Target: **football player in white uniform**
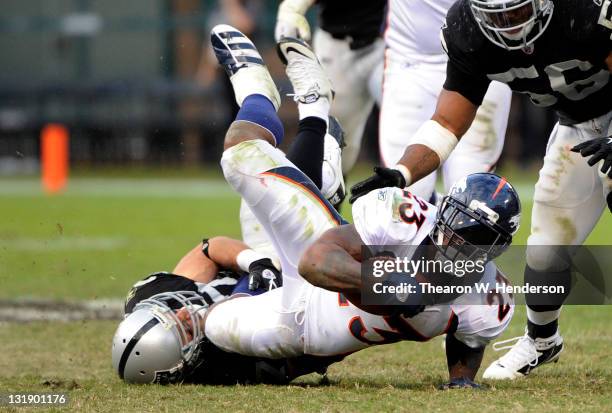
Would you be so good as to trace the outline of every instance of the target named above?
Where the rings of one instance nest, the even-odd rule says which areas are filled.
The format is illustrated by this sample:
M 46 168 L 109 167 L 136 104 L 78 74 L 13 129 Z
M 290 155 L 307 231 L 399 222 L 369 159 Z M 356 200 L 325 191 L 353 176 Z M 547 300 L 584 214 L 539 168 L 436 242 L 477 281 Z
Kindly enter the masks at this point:
M 560 118 L 550 135 L 542 169 L 535 187 L 531 232 L 528 242 L 525 283 L 571 285 L 570 260 L 557 258 L 558 246 L 575 246 L 583 243 L 601 216 L 607 199 L 612 210 L 612 98 L 612 1 L 546 0 L 459 0 L 449 9 L 442 35 L 449 58 L 445 83 L 432 118 L 422 125 L 395 168 L 379 168 L 374 176 L 352 187 L 353 199 L 378 187 L 397 186 L 402 188 L 423 178 L 439 167 L 463 141 L 493 80 L 504 82 L 515 91 L 527 94 L 534 104 L 554 109 Z M 523 377 L 539 366 L 557 360 L 563 349 L 563 340 L 558 327 L 562 304 L 542 302 L 536 295 L 527 294 L 527 323 L 525 335 L 518 338 L 512 348 L 485 371 L 484 378 L 511 379 Z M 574 151 L 589 158 L 588 164 Z
M 241 111 L 227 133 L 221 162 L 227 181 L 243 197 L 270 237 L 280 258 L 283 271 L 283 287 L 254 297 L 237 296 L 207 309 L 188 303 L 176 314 L 153 302 L 146 308 L 137 309 L 132 315 L 141 326 L 130 341 L 147 340 L 149 330 L 161 322 L 168 328 L 164 342 L 181 342 L 185 356 L 193 357 L 194 343 L 207 339 L 220 349 L 249 356 L 277 359 L 304 356 L 342 356 L 370 346 L 405 340 L 423 341 L 447 333 L 446 349 L 451 380 L 447 387 L 475 387 L 473 380 L 480 364 L 485 345 L 504 331 L 513 314 L 513 302 L 510 296 L 489 291 L 456 297 L 446 304 L 410 304 L 383 308 L 387 316 L 372 314 L 373 308 L 361 304 L 358 293 L 361 287 L 361 248 L 363 244 L 416 245 L 431 244 L 443 256 L 496 256 L 509 245 L 518 226 L 520 206 L 516 192 L 505 180 L 491 174 L 473 174 L 456 185 L 440 210 L 408 192 L 393 187 L 373 192 L 354 205 L 355 225 L 346 224 L 312 182 L 275 147 L 283 138 L 276 112 L 279 102 L 278 92 L 260 57 L 245 59 L 245 50 L 253 57 L 255 46 L 243 35 L 231 27 L 222 25 L 213 28 L 212 37 L 219 61 L 230 74 Z M 287 70 L 293 82 L 298 75 L 306 82 L 319 83 L 323 73 L 310 47 L 297 40 L 287 39 L 280 42 L 279 49 L 290 69 L 300 59 L 302 71 Z M 477 279 L 494 285 L 506 283 L 491 261 Z M 187 368 L 188 359 L 176 369 Z M 310 58 L 310 65 L 304 64 L 304 57 Z M 327 94 L 323 91 L 313 103 Z M 486 251 L 476 245 L 488 245 Z
M 443 24 L 446 13 L 455 0 L 389 0 L 388 7 L 387 27 L 384 34 L 385 46 L 385 63 L 382 101 L 380 115 L 380 152 L 383 165 L 390 166 L 397 164 L 405 148 L 410 145 L 416 132 L 434 113 L 437 99 L 445 79 L 447 57 L 443 49 L 438 35 Z M 503 148 L 511 100 L 511 91 L 508 86 L 498 82 L 492 82 L 481 106 L 471 127 L 453 153 L 440 168 L 446 191 L 461 177 L 474 172 L 489 172 L 494 169 Z M 411 192 L 429 200 L 434 190 L 437 174 L 434 172 L 408 187 Z
M 439 233 L 446 246 L 491 245 L 488 255 L 493 257 L 509 244 L 518 226 L 520 207 L 516 193 L 506 181 L 494 175 L 475 176 L 457 186 L 439 214 L 434 206 L 407 192 L 392 188 L 370 194 L 354 206 L 355 225 L 342 225 L 343 220 L 306 177 L 275 147 L 283 137 L 273 126 L 278 97 L 275 85 L 261 62 L 241 62 L 239 46 L 249 41 L 228 26 L 218 26 L 212 32 L 213 42 L 226 44 L 226 51 L 218 50 L 219 62 L 228 68 L 242 111 L 257 111 L 247 119 L 237 120 L 228 130 L 221 162 L 227 181 L 243 197 L 270 237 L 279 256 L 283 270 L 283 287 L 256 297 L 238 297 L 218 304 L 207 311 L 204 331 L 206 338 L 222 349 L 247 355 L 274 358 L 308 355 L 326 356 L 351 353 L 372 345 L 409 339 L 421 341 L 447 333 L 450 373 L 453 380 L 473 380 L 486 344 L 505 329 L 513 313 L 512 299 L 506 295 L 493 297 L 487 293 L 458 298 L 450 304 L 403 307 L 386 317 L 362 310 L 357 294 L 361 286 L 359 258 L 362 244 L 417 245 L 430 241 L 430 233 Z M 322 72 L 312 52 L 304 43 L 288 39 L 278 45 L 290 68 L 294 60 L 312 55 L 312 64 L 300 73 L 287 71 L 315 84 Z M 482 276 L 492 284 L 504 282 L 491 261 Z M 248 101 L 254 96 L 266 98 L 268 104 L 247 108 L 260 102 Z M 479 192 L 474 192 L 476 183 L 484 187 Z M 497 201 L 488 208 L 489 199 Z M 482 200 L 473 198 L 476 193 Z
M 386 0 L 282 0 L 278 10 L 275 37 L 277 42 L 284 37 L 292 37 L 311 42 L 311 30 L 304 14 L 315 4 L 319 10 L 319 26 L 314 32 L 312 43 L 314 49 L 334 87 L 335 93 L 334 105 L 330 113 L 340 121 L 346 133 L 346 147 L 343 153 L 343 172 L 348 173 L 357 160 L 366 123 L 375 101 L 380 103 L 382 75 L 383 42 L 380 36 L 381 27 L 383 23 Z

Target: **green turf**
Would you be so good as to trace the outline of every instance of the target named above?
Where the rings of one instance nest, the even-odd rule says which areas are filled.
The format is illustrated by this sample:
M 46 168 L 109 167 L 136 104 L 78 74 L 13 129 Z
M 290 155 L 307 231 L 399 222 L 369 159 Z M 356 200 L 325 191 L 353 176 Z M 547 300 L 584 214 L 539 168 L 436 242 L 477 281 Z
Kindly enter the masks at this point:
M 239 200 L 221 180 L 169 179 L 154 180 L 148 179 L 84 178 L 73 180 L 69 190 L 64 194 L 56 196 L 45 196 L 40 193 L 38 182 L 34 180 L 0 180 L 0 214 L 3 218 L 0 223 L 0 298 L 32 296 L 69 299 L 76 298 L 105 298 L 122 296 L 134 280 L 154 271 L 171 270 L 180 257 L 204 237 L 219 235 L 240 236 L 238 221 Z M 523 220 L 514 244 L 524 244 L 529 231 L 532 185 L 528 182 L 515 182 L 523 198 Z M 586 242 L 593 244 L 609 244 L 612 227 L 612 215 L 606 211 L 600 223 Z M 350 221 L 350 209 L 346 203 L 342 211 Z
M 445 377 L 444 359 L 439 338 L 425 344 L 403 343 L 362 351 L 330 369 L 329 378 L 331 385 L 322 385 L 314 375 L 301 379 L 293 386 L 215 387 L 189 386 L 126 386 L 115 377 L 110 365 L 110 342 L 116 322 L 99 322 L 0 324 L 0 391 L 69 391 L 72 409 L 88 411 L 358 411 L 528 411 L 610 411 L 612 404 L 612 362 L 610 354 L 612 307 L 573 307 L 564 308 L 562 324 L 568 348 L 560 363 L 539 370 L 527 380 L 495 385 L 488 391 L 440 392 L 434 389 Z M 221 234 L 238 237 L 238 198 L 219 181 L 175 178 L 151 180 L 134 177 L 130 179 L 85 177 L 73 180 L 67 194 L 49 197 L 40 194 L 37 181 L 30 179 L 0 181 L 0 298 L 33 296 L 63 299 L 122 297 L 134 280 L 156 270 L 170 270 L 181 256 L 204 236 Z M 531 182 L 522 179 L 517 185 L 523 195 L 524 217 L 516 242 L 524 244 L 529 228 Z M 612 225 L 611 215 L 607 212 L 587 242 L 594 244 L 609 244 Z M 520 334 L 524 325 L 524 308 L 520 307 L 504 339 Z M 484 365 L 495 357 L 489 349 Z
M 66 391 L 71 399 L 71 407 L 89 411 L 227 411 L 329 411 L 333 412 L 360 411 L 484 411 L 551 411 L 596 412 L 609 411 L 612 404 L 612 362 L 609 347 L 612 337 L 609 326 L 612 309 L 608 307 L 573 307 L 565 308 L 563 319 L 567 348 L 559 363 L 541 368 L 527 379 L 503 384 L 489 383 L 492 387 L 483 391 L 438 391 L 435 387 L 445 379 L 444 357 L 440 337 L 424 344 L 406 342 L 364 350 L 329 368 L 329 385 L 321 384 L 318 376 L 314 375 L 299 379 L 291 386 L 243 386 L 213 387 L 186 385 L 178 386 L 126 386 L 115 376 L 110 366 L 110 342 L 115 326 L 113 322 L 46 323 L 12 324 L 0 327 L 0 342 L 4 343 L 0 356 L 0 392 L 51 392 Z M 524 315 L 522 307 L 504 337 L 520 334 Z M 495 355 L 488 349 L 485 366 Z

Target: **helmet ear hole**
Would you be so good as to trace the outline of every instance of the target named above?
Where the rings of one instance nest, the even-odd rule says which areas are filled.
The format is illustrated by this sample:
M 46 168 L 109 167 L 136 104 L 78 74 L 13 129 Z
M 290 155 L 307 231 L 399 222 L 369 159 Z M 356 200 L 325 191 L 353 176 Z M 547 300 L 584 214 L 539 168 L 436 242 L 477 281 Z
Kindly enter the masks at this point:
M 147 373 L 143 370 L 139 370 L 141 371 L 139 372 L 141 375 L 145 375 Z
M 139 356 L 140 354 L 139 350 L 138 352 L 137 350 L 135 353 L 136 356 Z

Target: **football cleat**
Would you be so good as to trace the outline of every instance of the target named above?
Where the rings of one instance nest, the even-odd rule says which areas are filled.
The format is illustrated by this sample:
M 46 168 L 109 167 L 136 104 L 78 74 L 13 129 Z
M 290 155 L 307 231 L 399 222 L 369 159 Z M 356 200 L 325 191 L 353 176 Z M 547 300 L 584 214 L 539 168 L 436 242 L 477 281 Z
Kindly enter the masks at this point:
M 259 94 L 268 98 L 278 111 L 281 100 L 276 86 L 258 50 L 249 38 L 234 27 L 225 24 L 221 24 L 214 27 L 211 32 L 211 44 L 219 64 L 224 68 L 232 83 L 237 103 L 240 107 L 245 98 L 250 95 Z
M 499 380 L 510 380 L 526 376 L 534 369 L 544 364 L 552 362 L 557 362 L 563 349 L 563 338 L 557 333 L 546 339 L 539 338 L 533 339 L 526 334 L 522 336 L 498 342 L 492 346 L 495 351 L 510 349 L 507 353 L 491 364 L 485 371 L 483 375 L 483 379 Z
M 322 184 L 321 192 L 328 201 L 337 209 L 344 199 L 346 195 L 345 184 L 342 169 L 342 150 L 346 145 L 344 139 L 344 131 L 336 118 L 329 115 L 328 125 L 328 129 L 324 139 L 324 154 L 322 168 Z
M 286 37 L 279 41 L 277 45 L 277 51 L 280 59 L 286 66 L 286 73 L 293 86 L 294 93 L 287 95 L 293 97 L 294 101 L 306 104 L 315 102 L 321 97 L 326 97 L 331 104 L 334 92 L 333 92 L 331 83 L 313 50 L 308 44 L 298 39 Z

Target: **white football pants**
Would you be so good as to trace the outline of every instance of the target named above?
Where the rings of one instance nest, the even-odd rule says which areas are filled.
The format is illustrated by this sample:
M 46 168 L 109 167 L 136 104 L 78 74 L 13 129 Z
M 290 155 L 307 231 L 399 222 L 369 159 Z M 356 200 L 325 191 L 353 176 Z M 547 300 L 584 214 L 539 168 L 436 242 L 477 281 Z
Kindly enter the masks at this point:
M 358 157 L 365 125 L 375 101 L 380 101 L 382 78 L 383 56 L 384 45 L 382 39 L 377 40 L 369 46 L 355 50 L 350 49 L 348 39 L 336 39 L 322 29 L 316 29 L 313 38 L 313 47 L 320 61 L 331 81 L 336 95 L 329 114 L 337 117 L 345 132 L 345 139 L 347 146 L 343 149 L 342 160 L 344 174 L 351 170 Z

